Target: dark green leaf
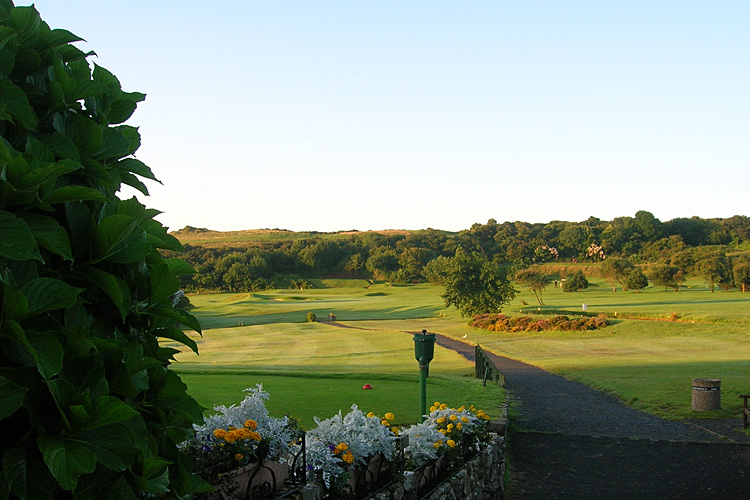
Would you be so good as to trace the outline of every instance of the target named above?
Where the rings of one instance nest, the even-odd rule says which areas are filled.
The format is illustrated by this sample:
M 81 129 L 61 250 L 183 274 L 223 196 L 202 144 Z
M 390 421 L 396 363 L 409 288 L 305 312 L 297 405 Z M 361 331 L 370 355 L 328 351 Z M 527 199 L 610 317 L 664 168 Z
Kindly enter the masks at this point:
M 17 31 L 7 26 L 0 26 L 0 49 L 2 49 L 11 42 L 16 40 L 17 36 Z
M 18 322 L 11 320 L 5 320 L 1 326 L 0 337 L 1 340 L 0 345 L 7 356 L 9 358 L 22 366 L 31 367 L 35 366 L 37 361 L 37 354 L 35 349 L 29 342 L 25 332 Z
M 1 420 L 11 415 L 21 407 L 24 396 L 28 390 L 27 388 L 20 386 L 5 378 L 0 376 L 0 420 Z
M 36 137 L 60 158 L 80 161 L 80 155 L 74 143 L 68 136 L 57 132 L 52 134 L 41 135 Z
M 44 201 L 50 204 L 54 204 L 66 202 L 89 200 L 94 201 L 106 201 L 106 198 L 98 191 L 91 188 L 80 186 L 64 186 L 57 189 L 43 199 Z
M 63 489 L 71 491 L 75 488 L 78 479 L 82 474 L 93 472 L 96 464 L 96 454 L 81 441 L 69 438 L 62 438 L 49 435 L 43 435 L 38 438 L 37 443 L 46 464 Z
M 73 115 L 76 131 L 76 138 L 75 143 L 82 157 L 91 157 L 97 153 L 101 147 L 103 143 L 102 127 L 93 120 L 78 114 Z
M 150 168 L 142 162 L 134 158 L 128 158 L 118 162 L 116 166 L 119 168 L 145 178 L 159 182 L 153 174 Z
M 152 268 L 150 274 L 151 301 L 158 302 L 168 298 L 172 295 L 179 289 L 180 283 L 176 276 L 171 272 L 166 264 L 162 264 Z
M 94 66 L 93 79 L 97 82 L 111 88 L 120 89 L 121 85 L 119 81 L 116 76 L 104 68 L 95 63 Z
M 178 276 L 191 274 L 195 274 L 197 272 L 195 270 L 190 264 L 183 260 L 178 258 L 171 258 L 164 261 L 167 265 L 172 273 Z
M 121 471 L 133 464 L 137 455 L 137 451 L 128 437 L 122 426 L 116 425 L 108 427 L 102 427 L 76 434 L 76 438 L 84 442 L 96 455 L 98 461 L 108 468 L 115 471 Z
M 120 170 L 122 171 L 119 171 L 121 182 L 136 189 L 140 192 L 146 196 L 149 196 L 149 192 L 148 189 L 143 182 L 139 180 L 136 176 L 128 172 Z
M 70 307 L 75 303 L 78 296 L 84 289 L 73 287 L 62 281 L 52 278 L 45 278 L 43 277 L 32 280 L 21 288 L 21 292 L 26 296 L 29 306 L 29 317 L 35 316 L 47 311 Z
M 188 327 L 200 333 L 201 329 L 199 322 L 195 317 L 188 313 L 180 310 L 176 310 L 169 306 L 163 305 L 159 307 L 151 309 L 148 312 L 154 315 L 171 319 Z
M 49 46 L 53 47 L 66 44 L 85 40 L 68 31 L 63 29 L 55 29 L 50 32 L 45 41 Z
M 4 106 L 6 111 L 12 115 L 24 128 L 31 130 L 36 130 L 37 126 L 37 117 L 27 98 L 26 94 L 18 87 L 8 80 L 0 80 L 0 103 Z
M 138 220 L 132 217 L 121 215 L 112 215 L 102 220 L 99 225 L 100 236 L 96 252 L 96 261 L 108 260 L 119 263 L 130 263 L 140 260 L 153 251 L 153 247 L 149 243 L 143 230 L 138 225 Z
M 56 178 L 77 170 L 81 168 L 81 164 L 72 160 L 62 160 L 56 163 L 38 164 L 34 165 L 35 168 L 24 176 L 18 183 L 18 188 L 25 189 L 33 188 L 48 180 Z
M 11 494 L 14 494 L 20 498 L 27 498 L 27 466 L 25 453 L 22 448 L 12 448 L 5 451 L 2 457 L 2 472 Z
M 116 423 L 119 423 L 132 418 L 138 416 L 138 412 L 116 397 L 110 396 L 105 396 L 95 399 L 93 405 L 92 414 L 93 420 L 91 428 L 106 426 Z
M 21 214 L 21 217 L 31 230 L 36 240 L 38 245 L 56 254 L 69 261 L 73 261 L 72 253 L 67 231 L 53 218 L 36 214 Z
M 155 331 L 155 335 L 177 341 L 184 345 L 188 346 L 192 351 L 198 354 L 198 347 L 196 343 L 181 330 L 178 328 L 160 328 Z
M 2 287 L 3 294 L 2 305 L 1 303 L 4 318 L 10 320 L 20 320 L 28 314 L 29 308 L 27 299 L 18 289 L 3 282 Z
M 120 125 L 122 126 L 113 127 L 113 129 L 120 131 L 121 134 L 129 140 L 130 146 L 127 154 L 130 155 L 134 154 L 138 149 L 140 147 L 141 141 L 140 135 L 137 128 L 132 126 L 124 125 Z
M 14 260 L 36 260 L 43 261 L 32 232 L 23 220 L 19 219 L 9 212 L 0 211 L 0 257 L 3 257 Z
M 62 370 L 63 356 L 64 355 L 62 345 L 51 335 L 39 333 L 29 333 L 27 336 L 29 343 L 35 348 L 37 355 L 37 368 L 41 375 L 48 381 Z
M 130 140 L 114 128 L 105 128 L 103 131 L 103 135 L 104 141 L 101 150 L 95 155 L 95 159 L 102 160 L 106 160 L 114 158 L 118 159 L 128 155 L 131 145 Z
M 137 106 L 133 100 L 121 98 L 114 101 L 112 104 L 109 114 L 109 123 L 113 124 L 117 124 L 125 122 L 131 117 Z
M 130 290 L 125 282 L 121 279 L 107 272 L 94 268 L 87 268 L 82 272 L 92 281 L 106 294 L 117 308 L 122 320 L 127 316 L 130 304 Z
M 17 7 L 11 10 L 10 15 L 10 27 L 23 33 L 22 38 L 27 40 L 37 33 L 42 22 L 40 15 L 32 5 L 28 7 Z

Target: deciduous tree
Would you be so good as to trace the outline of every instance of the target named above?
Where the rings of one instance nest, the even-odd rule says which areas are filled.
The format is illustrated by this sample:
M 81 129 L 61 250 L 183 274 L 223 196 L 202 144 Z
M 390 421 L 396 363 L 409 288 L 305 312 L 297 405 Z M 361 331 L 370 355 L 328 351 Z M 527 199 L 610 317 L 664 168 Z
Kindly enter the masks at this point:
M 454 305 L 464 316 L 472 316 L 485 313 L 497 313 L 501 311 L 502 306 L 508 304 L 514 298 L 516 293 L 507 277 L 503 269 L 489 261 L 479 253 L 475 252 L 469 254 L 459 247 L 452 259 L 450 269 L 446 277 L 445 291 L 442 296 L 446 306 Z
M 533 292 L 539 305 L 544 305 L 542 295 L 543 292 L 550 280 L 549 276 L 539 271 L 532 268 L 522 270 L 516 273 L 514 277 L 515 282 L 522 285 L 527 286 L 529 290 Z
M 628 284 L 627 279 L 634 267 L 634 266 L 629 260 L 622 258 L 613 258 L 606 259 L 601 265 L 601 271 L 604 277 L 610 281 L 613 285 L 613 291 L 617 290 L 616 289 L 615 283 L 619 283 L 622 287 L 624 292 L 628 290 Z

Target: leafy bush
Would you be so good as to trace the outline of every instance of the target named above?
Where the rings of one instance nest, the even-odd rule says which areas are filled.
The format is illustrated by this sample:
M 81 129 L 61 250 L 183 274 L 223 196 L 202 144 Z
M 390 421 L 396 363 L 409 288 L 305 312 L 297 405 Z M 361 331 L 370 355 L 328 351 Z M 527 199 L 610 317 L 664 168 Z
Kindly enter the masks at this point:
M 469 326 L 485 329 L 490 331 L 519 332 L 527 331 L 534 332 L 555 330 L 568 331 L 583 331 L 600 329 L 610 325 L 608 321 L 602 314 L 596 317 L 583 317 L 571 319 L 566 316 L 559 315 L 548 319 L 535 319 L 529 316 L 521 316 L 511 317 L 501 314 L 485 314 L 476 316 L 469 322 Z
M 177 324 L 201 331 L 198 323 L 188 312 L 173 307 L 172 298 L 180 286 L 176 276 L 193 270 L 182 261 L 162 258 L 158 249 L 181 250 L 181 246 L 154 217 L 160 212 L 147 209 L 134 198 L 123 202 L 115 195 L 124 183 L 148 195 L 143 178 L 156 180 L 150 169 L 133 156 L 141 143 L 137 128 L 123 124 L 146 96 L 123 91 L 116 76 L 98 65 L 90 67 L 83 52 L 70 44 L 82 40 L 64 29 L 51 30 L 33 7 L 15 7 L 10 0 L 0 0 L 0 361 L 0 451 L 3 473 L 0 479 L 0 498 L 131 498 L 147 496 L 183 496 L 205 489 L 208 485 L 189 473 L 191 463 L 176 445 L 192 435 L 192 423 L 202 421 L 202 409 L 186 392 L 186 387 L 168 366 L 177 350 L 160 346 L 158 337 L 173 339 L 197 351 L 197 346 Z
M 564 292 L 571 292 L 583 290 L 588 288 L 589 283 L 585 276 L 583 272 L 579 270 L 574 273 L 571 277 L 562 282 L 562 288 Z
M 313 312 L 308 312 L 306 316 L 306 321 L 309 322 L 316 322 L 317 318 L 316 314 Z

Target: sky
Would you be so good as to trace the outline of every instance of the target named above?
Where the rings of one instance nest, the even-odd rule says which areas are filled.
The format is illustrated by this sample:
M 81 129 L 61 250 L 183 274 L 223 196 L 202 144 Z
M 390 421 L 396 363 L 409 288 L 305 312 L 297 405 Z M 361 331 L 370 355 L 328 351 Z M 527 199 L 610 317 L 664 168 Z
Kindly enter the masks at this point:
M 125 90 L 148 94 L 128 123 L 140 128 L 143 143 L 136 156 L 150 166 L 162 184 L 147 181 L 150 197 L 135 193 L 141 202 L 164 213 L 156 218 L 173 231 L 188 225 L 224 231 L 263 228 L 324 231 L 434 228 L 455 231 L 489 220 L 538 222 L 586 220 L 590 215 L 606 221 L 645 209 L 664 222 L 678 217 L 728 217 L 747 214 L 750 164 L 750 1 L 733 1 L 407 1 L 228 0 L 213 2 L 165 0 L 36 0 L 36 8 L 51 28 L 64 28 L 87 40 L 77 46 L 97 53 L 91 60 L 115 73 Z

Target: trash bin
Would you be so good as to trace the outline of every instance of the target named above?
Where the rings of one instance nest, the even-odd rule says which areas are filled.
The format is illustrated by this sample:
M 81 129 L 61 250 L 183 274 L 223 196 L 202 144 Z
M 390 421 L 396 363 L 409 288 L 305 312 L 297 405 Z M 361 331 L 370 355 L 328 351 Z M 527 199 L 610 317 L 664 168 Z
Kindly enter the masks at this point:
M 721 379 L 693 379 L 692 396 L 692 411 L 704 411 L 717 410 L 721 408 Z

